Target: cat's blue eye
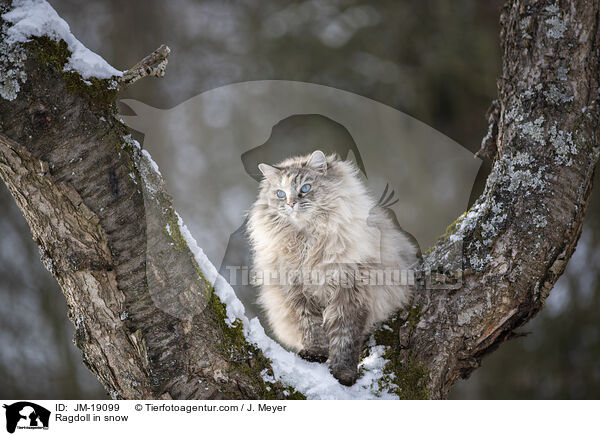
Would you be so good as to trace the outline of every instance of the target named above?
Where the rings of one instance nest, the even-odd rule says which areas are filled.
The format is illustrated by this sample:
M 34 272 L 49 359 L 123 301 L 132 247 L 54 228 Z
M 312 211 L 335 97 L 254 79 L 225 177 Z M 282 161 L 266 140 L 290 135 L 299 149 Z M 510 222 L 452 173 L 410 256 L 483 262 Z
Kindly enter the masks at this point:
M 308 193 L 311 189 L 311 185 L 307 183 L 302 186 L 301 189 L 300 189 L 302 193 Z
M 285 198 L 286 196 L 285 192 L 282 190 L 277 190 L 277 197 L 281 199 Z

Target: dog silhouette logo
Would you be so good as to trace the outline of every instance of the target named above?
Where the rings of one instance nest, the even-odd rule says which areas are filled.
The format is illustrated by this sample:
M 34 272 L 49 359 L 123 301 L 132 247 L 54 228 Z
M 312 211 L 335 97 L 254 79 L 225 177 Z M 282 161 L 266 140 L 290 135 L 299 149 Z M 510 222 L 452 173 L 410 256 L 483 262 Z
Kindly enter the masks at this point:
M 6 417 L 6 428 L 9 433 L 14 433 L 17 428 L 22 429 L 48 429 L 50 416 L 51 412 L 45 408 L 32 402 L 21 401 L 8 405 L 4 405 Z
M 446 231 L 447 225 L 466 210 L 481 163 L 469 150 L 420 121 L 384 104 L 347 91 L 316 84 L 279 80 L 235 83 L 206 91 L 169 109 L 158 109 L 135 100 L 123 99 L 121 120 L 139 133 L 138 137 L 157 162 L 178 212 L 203 253 L 219 273 L 206 275 L 211 284 L 220 278 L 228 282 L 242 303 L 249 318 L 262 317 L 263 313 L 256 300 L 256 287 L 250 282 L 252 259 L 246 231 L 247 213 L 256 199 L 262 175 L 258 168 L 259 163 L 274 165 L 289 157 L 309 154 L 317 149 L 355 164 L 368 189 L 379 201 L 378 206 L 416 246 L 429 247 Z M 191 305 L 176 292 L 168 279 L 155 280 L 154 263 L 164 255 L 152 238 L 172 233 L 171 225 L 154 227 L 160 219 L 148 219 L 146 264 L 151 295 L 155 305 L 172 316 L 190 319 L 207 305 L 198 297 Z M 462 266 L 462 240 L 455 240 L 456 262 L 447 265 L 448 271 L 458 271 Z M 161 210 L 147 209 L 147 215 L 160 214 Z M 378 225 L 372 216 L 364 225 Z M 150 201 L 153 193 L 149 190 L 143 193 Z M 195 298 L 201 291 L 195 291 L 190 298 Z M 151 209 L 154 202 L 145 200 Z

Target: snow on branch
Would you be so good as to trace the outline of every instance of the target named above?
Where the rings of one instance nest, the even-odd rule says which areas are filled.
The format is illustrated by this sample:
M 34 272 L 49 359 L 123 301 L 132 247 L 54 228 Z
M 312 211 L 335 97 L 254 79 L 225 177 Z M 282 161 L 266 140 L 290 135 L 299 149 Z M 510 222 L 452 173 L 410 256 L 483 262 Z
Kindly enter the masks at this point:
M 87 48 L 71 33 L 69 25 L 62 19 L 46 0 L 14 0 L 12 4 L 13 9 L 3 14 L 2 18 L 7 22 L 13 24 L 6 31 L 6 43 L 10 45 L 18 43 L 25 43 L 33 37 L 39 37 L 46 36 L 56 41 L 64 40 L 67 44 L 71 55 L 68 62 L 64 67 L 64 71 L 74 71 L 79 73 L 84 80 L 93 77 L 101 79 L 106 79 L 124 74 L 110 65 L 100 56 Z

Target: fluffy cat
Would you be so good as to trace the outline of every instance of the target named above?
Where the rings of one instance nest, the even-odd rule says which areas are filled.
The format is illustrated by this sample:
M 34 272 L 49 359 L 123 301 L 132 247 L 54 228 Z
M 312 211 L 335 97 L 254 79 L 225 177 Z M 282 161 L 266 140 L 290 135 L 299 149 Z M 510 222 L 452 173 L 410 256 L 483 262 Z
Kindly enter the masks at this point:
M 335 155 L 326 156 L 319 150 L 310 155 L 290 158 L 275 166 L 260 163 L 259 168 L 263 175 L 258 198 L 249 212 L 248 231 L 253 252 L 254 271 L 263 276 L 258 300 L 277 339 L 283 344 L 307 359 L 322 362 L 328 359 L 332 373 L 342 384 L 351 385 L 356 381 L 358 362 L 363 340 L 375 323 L 382 321 L 408 302 L 411 290 L 406 281 L 373 282 L 371 274 L 381 273 L 384 267 L 391 267 L 396 271 L 407 270 L 417 261 L 418 247 L 400 230 L 391 215 L 371 197 L 359 176 L 359 170 L 352 162 L 339 160 Z

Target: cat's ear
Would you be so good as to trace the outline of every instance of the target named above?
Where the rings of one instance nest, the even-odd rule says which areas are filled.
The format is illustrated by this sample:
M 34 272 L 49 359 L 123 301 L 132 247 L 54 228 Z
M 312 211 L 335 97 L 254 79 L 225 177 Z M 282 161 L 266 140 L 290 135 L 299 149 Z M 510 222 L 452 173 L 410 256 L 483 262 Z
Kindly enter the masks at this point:
M 323 175 L 325 175 L 327 171 L 327 162 L 326 157 L 322 151 L 316 149 L 311 155 L 306 165 L 320 172 Z
M 258 167 L 261 173 L 267 178 L 274 178 L 280 175 L 280 170 L 274 167 L 264 163 L 259 163 Z
M 347 162 L 351 162 L 358 167 L 358 165 L 355 153 L 350 149 L 347 154 L 345 161 Z

